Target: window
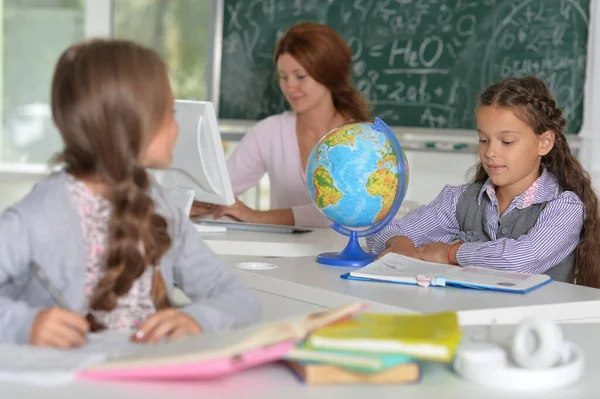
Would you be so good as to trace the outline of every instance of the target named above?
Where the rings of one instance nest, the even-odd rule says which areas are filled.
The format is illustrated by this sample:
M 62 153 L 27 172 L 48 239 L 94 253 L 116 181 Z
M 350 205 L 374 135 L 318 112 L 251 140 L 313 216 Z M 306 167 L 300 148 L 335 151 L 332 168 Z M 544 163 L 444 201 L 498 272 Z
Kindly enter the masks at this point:
M 206 0 L 114 0 L 114 34 L 116 38 L 128 39 L 143 44 L 157 51 L 167 63 L 175 97 L 179 99 L 194 100 L 207 100 L 207 68 L 209 41 L 212 37 L 209 30 L 213 2 Z
M 60 147 L 60 138 L 53 125 L 49 108 L 50 84 L 55 64 L 59 56 L 66 47 L 84 37 L 85 3 L 80 0 L 5 0 L 0 6 L 3 36 L 0 64 L 2 69 L 0 84 L 2 94 L 0 105 L 2 121 L 2 128 L 0 144 L 0 162 L 4 164 L 23 163 L 44 164 Z
M 210 30 L 212 26 L 211 20 L 214 16 L 213 0 L 114 0 L 114 37 L 131 40 L 152 48 L 162 56 L 167 65 L 174 94 L 177 99 L 192 100 L 208 100 L 208 86 L 210 78 L 207 74 L 210 55 L 209 51 L 213 34 Z M 259 184 L 259 189 L 251 189 L 241 199 L 250 206 L 259 209 L 269 209 L 268 180 L 265 176 Z M 233 141 L 225 141 L 224 146 L 226 157 L 230 155 L 237 143 Z

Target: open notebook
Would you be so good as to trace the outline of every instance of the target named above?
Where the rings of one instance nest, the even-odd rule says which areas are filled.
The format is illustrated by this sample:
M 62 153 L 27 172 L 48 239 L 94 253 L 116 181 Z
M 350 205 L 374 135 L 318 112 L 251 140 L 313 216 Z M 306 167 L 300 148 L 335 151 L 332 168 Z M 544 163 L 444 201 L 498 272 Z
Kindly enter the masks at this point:
M 460 267 L 424 261 L 393 253 L 388 253 L 383 257 L 360 269 L 341 275 L 342 278 L 354 280 L 376 281 L 416 285 L 451 286 L 462 288 L 482 289 L 518 293 L 527 293 L 553 280 L 549 276 L 540 274 L 529 274 L 505 271 L 481 267 Z
M 299 319 L 252 326 L 233 331 L 210 334 L 202 334 L 163 344 L 143 346 L 122 356 L 86 367 L 77 374 L 77 378 L 92 379 L 144 380 L 199 380 L 219 377 L 260 364 L 282 359 L 288 351 L 312 332 L 334 322 L 348 318 L 364 309 L 364 304 L 354 303 L 331 310 L 310 314 Z

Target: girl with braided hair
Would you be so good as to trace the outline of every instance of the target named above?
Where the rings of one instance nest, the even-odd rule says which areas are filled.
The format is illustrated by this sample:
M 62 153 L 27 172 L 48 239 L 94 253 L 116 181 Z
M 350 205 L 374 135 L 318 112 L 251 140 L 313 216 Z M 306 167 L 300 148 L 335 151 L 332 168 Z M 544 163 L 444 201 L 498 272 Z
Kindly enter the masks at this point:
M 596 262 L 600 257 L 598 199 L 592 188 L 590 178 L 570 150 L 564 132 L 566 121 L 546 85 L 536 77 L 529 76 L 521 78 L 508 78 L 494 84 L 481 93 L 476 114 L 479 139 L 479 161 L 472 184 L 458 186 L 445 186 L 441 193 L 428 205 L 416 209 L 404 217 L 393 222 L 377 234 L 366 239 L 372 253 L 395 252 L 420 259 L 459 266 L 481 266 L 510 271 L 548 274 L 555 280 L 600 288 L 600 276 Z
M 205 331 L 217 330 L 255 321 L 260 313 L 257 300 L 235 275 L 227 270 L 204 243 L 185 214 L 168 202 L 158 186 L 150 180 L 145 168 L 165 168 L 169 166 L 178 129 L 173 113 L 174 101 L 164 63 L 153 51 L 127 41 L 113 40 L 94 40 L 76 45 L 66 50 L 59 59 L 53 78 L 51 100 L 53 118 L 63 140 L 64 147 L 59 159 L 65 167 L 38 184 L 31 193 L 0 216 L 0 342 L 30 343 L 34 345 L 68 348 L 84 344 L 87 332 L 105 329 L 129 331 L 137 342 L 155 342 L 164 338 L 172 339 Z M 56 307 L 51 294 L 31 272 L 32 263 L 42 269 L 68 304 L 68 309 Z M 182 308 L 171 306 L 175 284 L 191 298 L 191 304 Z

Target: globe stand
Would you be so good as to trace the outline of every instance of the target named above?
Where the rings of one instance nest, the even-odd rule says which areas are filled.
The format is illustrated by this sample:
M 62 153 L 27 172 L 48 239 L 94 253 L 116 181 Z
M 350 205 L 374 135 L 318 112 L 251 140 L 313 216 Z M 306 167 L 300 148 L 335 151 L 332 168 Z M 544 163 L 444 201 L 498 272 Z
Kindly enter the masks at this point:
M 358 235 L 356 231 L 351 231 L 349 238 L 349 241 L 343 251 L 339 252 L 327 252 L 319 254 L 316 259 L 318 263 L 334 266 L 357 267 L 362 267 L 372 262 L 377 256 L 377 255 L 366 253 L 360 246 L 358 239 Z

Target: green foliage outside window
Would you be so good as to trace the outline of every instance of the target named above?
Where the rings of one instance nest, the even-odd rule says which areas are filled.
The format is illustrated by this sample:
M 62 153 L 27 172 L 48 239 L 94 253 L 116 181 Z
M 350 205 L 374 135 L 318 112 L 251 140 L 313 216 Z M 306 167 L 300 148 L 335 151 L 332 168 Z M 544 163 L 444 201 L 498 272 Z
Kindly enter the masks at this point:
M 207 79 L 206 75 L 210 35 L 209 30 L 212 9 L 211 0 L 115 0 L 114 23 L 114 29 L 115 37 L 132 40 L 145 45 L 157 51 L 167 63 L 175 97 L 179 99 L 196 100 L 205 100 L 207 96 Z

